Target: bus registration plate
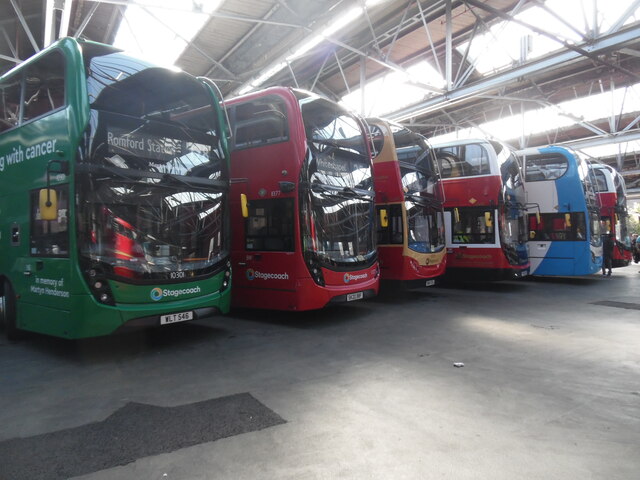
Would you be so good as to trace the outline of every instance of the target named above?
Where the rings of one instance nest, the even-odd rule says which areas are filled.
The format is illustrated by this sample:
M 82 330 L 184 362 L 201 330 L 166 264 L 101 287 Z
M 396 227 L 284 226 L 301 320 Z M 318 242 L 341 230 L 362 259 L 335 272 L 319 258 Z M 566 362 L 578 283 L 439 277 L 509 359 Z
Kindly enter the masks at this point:
M 432 280 L 426 280 L 426 282 L 425 286 L 427 287 L 435 285 L 435 280 L 431 279 Z
M 347 294 L 347 302 L 352 301 L 363 299 L 363 292 L 354 292 L 356 293 Z
M 183 312 L 165 315 L 160 316 L 160 324 L 163 325 L 175 323 L 184 321 L 193 320 L 193 311 L 189 311 L 187 312 Z

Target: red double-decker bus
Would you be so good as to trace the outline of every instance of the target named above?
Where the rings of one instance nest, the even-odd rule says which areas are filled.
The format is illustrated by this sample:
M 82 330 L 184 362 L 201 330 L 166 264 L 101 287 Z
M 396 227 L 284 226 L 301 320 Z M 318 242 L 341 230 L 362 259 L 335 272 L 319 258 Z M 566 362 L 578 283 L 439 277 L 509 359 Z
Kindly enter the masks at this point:
M 435 278 L 445 274 L 446 259 L 442 185 L 434 153 L 426 138 L 403 127 L 377 118 L 367 119 L 374 146 L 374 172 L 378 226 L 378 251 L 382 281 L 389 280 L 409 288 L 435 285 Z
M 447 274 L 482 280 L 497 280 L 521 277 L 528 274 L 530 266 L 527 247 L 526 212 L 524 184 L 518 159 L 508 147 L 496 142 L 485 140 L 463 140 L 435 146 L 440 167 L 445 197 L 445 225 L 447 249 Z
M 380 275 L 375 242 L 374 197 L 371 156 L 364 123 L 336 103 L 307 92 L 283 87 L 271 88 L 227 101 L 233 132 L 231 164 L 232 262 L 236 274 L 232 297 L 232 306 L 297 311 L 322 308 L 328 304 L 370 298 L 378 293 Z
M 611 166 L 593 162 L 590 167 L 595 177 L 600 207 L 600 217 L 602 224 L 602 233 L 614 235 L 615 240 L 612 258 L 612 267 L 621 267 L 629 265 L 632 259 L 631 242 L 629 234 L 629 215 L 627 209 L 626 187 L 623 176 Z

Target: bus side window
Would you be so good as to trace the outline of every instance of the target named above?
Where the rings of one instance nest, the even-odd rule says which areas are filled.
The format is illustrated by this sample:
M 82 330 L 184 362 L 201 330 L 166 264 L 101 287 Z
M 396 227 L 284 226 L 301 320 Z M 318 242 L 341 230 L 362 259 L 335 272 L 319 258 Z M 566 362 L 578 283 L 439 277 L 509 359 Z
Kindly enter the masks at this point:
M 30 252 L 32 256 L 59 256 L 64 257 L 68 256 L 69 248 L 68 221 L 68 211 L 69 205 L 67 185 L 51 187 L 56 191 L 57 198 L 58 216 L 56 220 L 42 220 L 40 215 L 39 202 L 40 190 L 35 190 L 31 192 L 31 209 Z
M 19 118 L 20 94 L 21 88 L 20 75 L 18 75 L 8 80 L 0 86 L 0 132 L 10 129 L 19 124 Z
M 257 251 L 294 251 L 294 201 L 290 198 L 283 199 L 263 200 L 251 200 L 249 204 L 249 215 L 246 221 L 246 228 L 245 243 L 246 250 Z
M 63 106 L 65 102 L 64 87 L 64 74 L 65 66 L 63 54 L 59 50 L 54 50 L 26 68 L 25 76 L 25 86 L 24 103 L 23 122 L 38 117 Z

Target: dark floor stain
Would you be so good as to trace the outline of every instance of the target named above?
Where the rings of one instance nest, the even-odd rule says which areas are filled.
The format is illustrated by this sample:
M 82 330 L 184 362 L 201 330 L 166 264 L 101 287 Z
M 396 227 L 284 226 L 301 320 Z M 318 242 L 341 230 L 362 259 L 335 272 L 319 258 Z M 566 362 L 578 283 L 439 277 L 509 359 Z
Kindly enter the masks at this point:
M 637 310 L 640 310 L 640 304 L 624 302 L 610 301 L 598 301 L 596 302 L 592 302 L 591 304 L 595 305 L 612 307 L 617 308 Z
M 283 419 L 248 393 L 243 393 L 175 407 L 160 407 L 136 403 L 128 403 L 103 421 L 32 437 L 12 439 L 0 442 L 0 479 L 24 480 L 50 480 L 65 479 L 127 464 L 143 457 L 161 454 L 187 447 L 259 430 L 285 423 Z

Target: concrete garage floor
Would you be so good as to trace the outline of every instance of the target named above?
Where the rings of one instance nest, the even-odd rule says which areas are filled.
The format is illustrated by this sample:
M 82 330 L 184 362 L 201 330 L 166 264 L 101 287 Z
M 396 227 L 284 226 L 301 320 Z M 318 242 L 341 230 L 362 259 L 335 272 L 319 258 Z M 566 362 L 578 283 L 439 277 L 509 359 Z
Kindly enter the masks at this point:
M 183 324 L 134 335 L 75 342 L 35 336 L 14 345 L 0 340 L 0 447 L 15 444 L 17 438 L 41 438 L 40 448 L 57 451 L 42 435 L 102 421 L 131 402 L 167 407 L 185 405 L 245 392 L 286 421 L 263 429 L 140 458 L 132 462 L 81 475 L 82 479 L 400 479 L 638 479 L 640 467 L 640 265 L 615 270 L 612 278 L 542 279 L 479 285 L 458 285 L 405 293 L 384 293 L 377 299 L 305 314 L 245 311 L 197 324 Z M 43 452 L 34 451 L 34 466 L 47 469 L 49 465 L 38 464 Z M 74 463 L 62 450 L 58 463 Z M 51 465 L 50 478 L 58 478 L 58 465 Z M 4 459 L 0 458 L 0 480 L 14 480 L 2 475 Z M 135 434 L 124 427 L 120 439 Z M 618 302 L 611 306 L 593 304 L 600 301 Z M 454 368 L 453 362 L 464 362 L 464 368 Z M 91 439 L 100 447 L 100 436 Z

